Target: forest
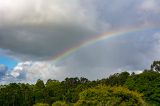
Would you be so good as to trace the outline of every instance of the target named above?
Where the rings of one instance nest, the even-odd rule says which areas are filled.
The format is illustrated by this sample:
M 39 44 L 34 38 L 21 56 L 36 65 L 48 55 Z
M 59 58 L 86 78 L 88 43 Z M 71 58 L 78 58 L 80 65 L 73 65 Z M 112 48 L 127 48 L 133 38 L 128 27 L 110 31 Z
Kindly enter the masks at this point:
M 71 78 L 67 78 L 66 77 L 64 81 L 60 81 L 51 79 L 49 79 L 45 84 L 43 80 L 39 79 L 37 81 L 35 84 L 21 83 L 12 83 L 5 85 L 1 85 L 0 88 L 0 106 L 160 106 L 160 61 L 154 61 L 152 64 L 150 69 L 146 69 L 141 73 L 140 74 L 130 73 L 126 71 L 120 73 L 116 73 L 112 75 L 109 76 L 109 77 L 98 80 L 91 81 L 86 78 L 82 77 L 78 78 L 79 77 Z

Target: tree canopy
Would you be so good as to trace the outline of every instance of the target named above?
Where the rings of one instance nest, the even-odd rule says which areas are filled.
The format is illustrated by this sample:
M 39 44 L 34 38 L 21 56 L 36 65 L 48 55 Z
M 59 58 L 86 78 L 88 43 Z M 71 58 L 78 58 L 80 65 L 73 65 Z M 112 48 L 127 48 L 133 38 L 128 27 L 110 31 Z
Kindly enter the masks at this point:
M 130 91 L 129 89 L 122 87 L 115 87 L 105 86 L 99 85 L 99 86 L 92 88 L 86 90 L 80 93 L 80 98 L 76 104 L 74 105 L 77 106 L 116 106 L 114 105 L 123 106 L 130 106 L 134 104 L 134 106 L 144 106 L 146 105 L 143 99 L 142 98 L 143 94 L 140 94 L 134 91 Z

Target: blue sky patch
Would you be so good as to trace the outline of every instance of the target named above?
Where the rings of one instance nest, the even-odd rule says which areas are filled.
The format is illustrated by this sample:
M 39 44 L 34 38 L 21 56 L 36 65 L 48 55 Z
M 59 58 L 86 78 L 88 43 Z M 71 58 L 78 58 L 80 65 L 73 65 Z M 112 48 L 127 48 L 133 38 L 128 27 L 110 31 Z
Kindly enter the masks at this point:
M 5 56 L 0 56 L 0 64 L 3 64 L 7 66 L 9 68 L 7 69 L 12 69 L 13 68 L 17 65 L 17 61 L 9 57 Z

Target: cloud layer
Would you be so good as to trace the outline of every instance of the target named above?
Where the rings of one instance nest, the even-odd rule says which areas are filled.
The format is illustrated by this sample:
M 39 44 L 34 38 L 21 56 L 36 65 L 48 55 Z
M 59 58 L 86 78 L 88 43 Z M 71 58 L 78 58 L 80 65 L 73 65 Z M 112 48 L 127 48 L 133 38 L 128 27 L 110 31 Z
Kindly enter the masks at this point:
M 159 28 L 152 28 L 137 32 L 131 33 L 121 36 L 104 40 L 88 47 L 83 48 L 73 53 L 61 61 L 55 63 L 56 60 L 48 61 L 54 56 L 60 53 L 64 50 L 68 49 L 89 38 L 111 30 L 115 30 L 128 27 L 134 27 L 142 25 L 158 24 L 160 21 L 160 15 L 159 17 L 160 10 L 159 6 L 160 2 L 155 0 L 123 0 L 119 1 L 107 0 L 84 0 L 86 1 L 78 0 L 28 0 L 0 0 L 0 50 L 0 56 L 7 56 L 11 57 L 19 62 L 12 70 L 3 69 L 4 66 L 0 66 L 0 75 L 4 75 L 3 81 L 20 81 L 33 82 L 39 78 L 46 80 L 49 78 L 58 79 L 64 79 L 65 77 L 82 76 L 92 79 L 102 78 L 110 74 L 124 70 L 143 70 L 144 68 L 148 68 L 152 61 L 160 59 L 159 42 L 160 39 Z

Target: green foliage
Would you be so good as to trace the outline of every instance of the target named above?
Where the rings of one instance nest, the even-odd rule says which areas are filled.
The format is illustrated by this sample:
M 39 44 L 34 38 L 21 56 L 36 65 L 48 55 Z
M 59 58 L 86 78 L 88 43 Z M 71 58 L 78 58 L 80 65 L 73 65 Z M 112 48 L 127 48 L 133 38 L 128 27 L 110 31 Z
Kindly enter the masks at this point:
M 38 103 L 34 105 L 32 106 L 50 106 L 47 104 L 42 103 Z
M 78 96 L 81 91 L 78 89 L 77 88 L 78 86 L 91 82 L 87 79 L 82 77 L 80 78 L 74 77 L 76 78 L 67 78 L 63 81 L 61 83 L 61 88 L 63 88 L 61 92 L 63 95 L 62 94 L 63 99 L 60 99 L 67 102 L 68 103 L 75 103 L 79 98 L 79 96 Z
M 30 106 L 34 104 L 33 97 L 32 89 L 31 86 L 30 87 L 27 83 L 26 85 L 24 84 L 20 84 L 12 83 L 8 85 L 3 85 L 5 86 L 1 87 L 0 92 L 0 106 L 14 106 L 12 105 L 17 106 L 27 106 L 31 105 Z
M 45 86 L 43 80 L 38 79 L 35 85 L 36 90 L 37 89 L 41 89 L 45 88 Z
M 51 105 L 53 106 L 69 106 L 64 102 L 60 101 L 56 101 L 56 102 Z
M 99 86 L 92 88 L 91 88 L 80 93 L 80 99 L 78 101 L 74 106 L 129 106 L 133 105 L 138 106 L 144 106 L 146 105 L 142 98 L 142 94 L 136 93 L 138 92 L 128 90 L 127 88 L 121 87 L 115 87 L 105 86 L 99 85 Z
M 121 73 L 116 73 L 110 76 L 108 77 L 110 78 L 100 80 L 99 83 L 100 83 L 113 86 L 117 86 L 121 85 L 122 86 L 125 82 L 127 78 L 128 78 L 130 74 L 127 72 L 123 72 Z
M 125 86 L 132 90 L 135 90 L 139 92 L 144 94 L 144 96 L 145 100 L 151 104 L 153 104 L 157 106 L 159 106 L 160 104 L 160 73 L 153 71 L 147 70 L 146 69 L 143 73 L 129 77 L 125 83 Z
M 43 81 L 39 79 L 38 79 L 34 87 L 33 88 L 34 97 L 35 101 L 34 99 L 35 103 L 44 103 L 45 100 L 44 95 L 44 90 L 45 86 Z
M 59 81 L 55 80 L 51 80 L 49 79 L 46 84 L 45 90 L 46 94 L 45 97 L 47 97 L 48 95 L 49 99 L 48 97 L 48 102 L 51 102 L 48 104 L 51 104 L 56 101 L 59 100 L 60 100 L 60 95 L 62 94 L 61 89 L 61 83 Z

